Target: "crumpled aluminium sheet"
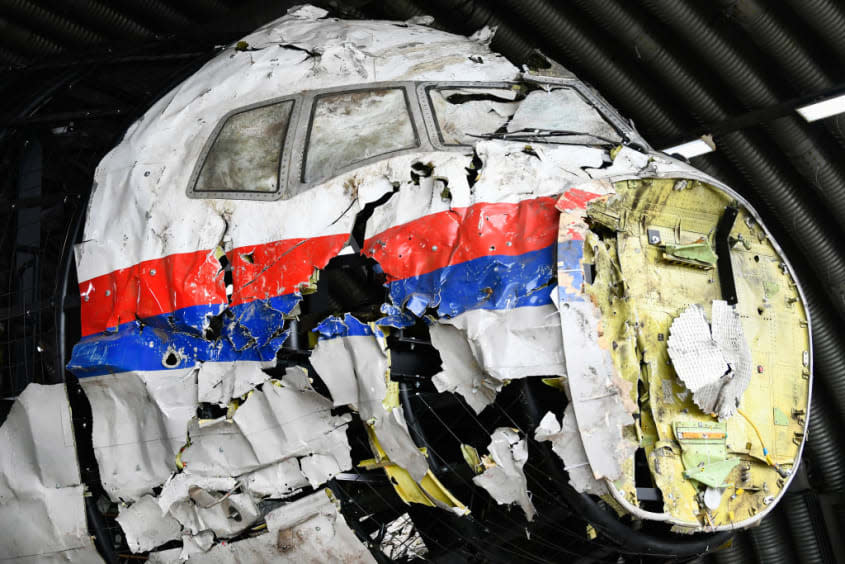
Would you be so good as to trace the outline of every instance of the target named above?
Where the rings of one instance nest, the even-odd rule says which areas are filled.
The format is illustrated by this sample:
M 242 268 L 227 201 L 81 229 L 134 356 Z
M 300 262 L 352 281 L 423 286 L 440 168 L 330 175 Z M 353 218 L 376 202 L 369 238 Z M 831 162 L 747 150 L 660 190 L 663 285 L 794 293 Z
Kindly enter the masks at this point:
M 562 424 L 558 422 L 556 416 L 551 412 L 547 412 L 535 431 L 535 440 L 540 441 L 551 441 L 553 451 L 560 457 L 569 476 L 570 483 L 576 491 L 597 495 L 604 495 L 608 493 L 606 483 L 595 478 L 592 472 L 577 425 L 572 404 L 568 404 L 564 412 Z
M 91 403 L 95 411 L 95 443 L 108 490 L 113 497 L 129 500 L 137 498 L 165 480 L 174 469 L 174 459 L 186 437 L 188 416 L 197 407 L 193 401 L 181 401 L 196 384 L 185 378 L 188 368 L 199 368 L 200 398 L 220 404 L 244 389 L 235 385 L 239 383 L 249 387 L 265 377 L 254 368 L 248 376 L 222 367 L 254 364 L 256 368 L 263 365 L 260 357 L 249 356 L 256 347 L 250 344 L 251 336 L 230 325 L 229 333 L 222 337 L 227 347 L 239 353 L 234 360 L 202 362 L 189 354 L 196 337 L 185 348 L 175 347 L 181 368 L 172 369 L 180 389 L 175 393 L 144 393 L 137 382 L 159 382 L 151 375 L 154 370 L 130 372 L 132 397 L 145 397 L 135 408 L 123 409 L 122 392 L 108 391 L 110 384 L 93 385 L 98 380 L 82 381 L 90 395 L 97 399 Z M 465 168 L 470 162 L 467 156 L 453 154 L 424 156 L 435 168 L 432 178 L 422 178 L 419 186 L 406 181 L 385 209 L 397 202 L 390 213 L 371 219 L 371 225 L 389 225 L 396 219 L 392 213 L 410 221 L 427 210 L 439 209 L 447 212 L 460 202 L 466 207 L 480 199 L 502 203 L 518 203 L 525 197 L 557 193 L 561 176 L 580 182 L 588 176 L 585 167 L 600 165 L 601 151 L 586 147 L 536 148 L 537 156 L 527 155 L 518 144 L 480 143 L 476 149 L 485 163 L 471 192 L 466 181 Z M 359 188 L 359 197 L 369 202 L 393 187 L 386 179 L 406 178 L 411 163 L 416 157 L 377 163 L 362 170 L 361 176 L 367 179 Z M 337 241 L 344 241 L 358 207 L 349 208 L 349 195 L 334 199 L 344 188 L 329 182 L 320 203 L 327 211 L 327 222 L 333 213 L 338 212 Z M 122 350 L 117 336 L 105 337 L 91 359 L 104 359 L 98 366 L 110 370 L 124 365 L 111 361 L 111 355 Z M 282 315 L 272 301 L 252 306 L 253 319 L 270 326 L 280 323 Z M 155 371 L 167 372 L 159 358 L 167 331 L 149 325 L 144 330 L 153 344 Z M 313 480 L 320 480 L 318 469 L 329 475 L 326 464 L 316 454 L 304 462 Z M 275 245 L 268 255 L 292 260 L 291 250 L 311 250 L 294 242 L 293 246 Z M 291 234 L 307 233 L 300 218 L 303 214 L 295 213 L 282 223 L 291 228 Z M 278 492 L 292 492 L 299 488 L 302 479 L 289 466 L 291 478 Z M 236 234 L 219 224 L 224 244 L 237 249 Z M 440 173 L 449 180 L 451 201 L 444 201 L 441 194 L 443 182 L 434 180 Z M 221 212 L 227 219 L 241 203 L 225 202 Z M 337 243 L 330 241 L 330 247 L 322 247 L 320 261 L 327 261 Z M 262 349 L 272 351 L 284 337 L 279 335 Z M 406 323 L 401 310 L 390 316 L 395 319 L 386 323 Z M 104 426 L 103 422 L 119 413 L 120 425 Z M 233 251 L 228 254 L 245 269 L 241 254 Z M 327 229 L 315 222 L 307 227 L 313 231 Z M 303 204 L 315 208 L 315 203 L 305 197 Z M 476 341 L 476 350 L 490 346 Z M 502 342 L 494 333 L 489 342 Z M 547 290 L 540 283 L 538 297 Z M 197 226 L 192 232 L 199 232 L 207 226 Z M 254 246 L 249 248 L 255 259 L 257 250 Z M 171 396 L 179 400 L 173 406 L 169 400 Z M 525 186 L 533 186 L 531 193 L 525 193 Z M 313 262 L 308 269 L 320 266 L 320 262 Z M 414 203 L 408 206 L 399 206 L 403 201 Z M 250 324 L 245 316 L 235 318 Z M 466 326 L 468 335 L 472 328 L 469 322 Z M 105 375 L 103 379 L 120 377 Z M 397 162 L 407 164 L 397 168 Z M 513 170 L 521 171 L 514 177 Z M 498 315 L 496 310 L 485 310 Z
M 319 12 L 305 9 L 267 25 L 244 40 L 256 49 L 244 52 L 229 48 L 152 107 L 99 166 L 83 243 L 76 248 L 86 339 L 75 349 L 71 367 L 78 375 L 98 377 L 83 381 L 94 411 L 95 448 L 106 488 L 114 499 L 138 500 L 173 473 L 175 457 L 189 433 L 196 441 L 186 452 L 187 470 L 204 479 L 237 476 L 249 492 L 280 496 L 302 487 L 302 479 L 314 485 L 345 465 L 344 446 L 338 431 L 315 451 L 297 450 L 285 438 L 273 437 L 272 452 L 254 453 L 243 462 L 231 463 L 225 451 L 247 452 L 256 420 L 279 421 L 276 411 L 292 390 L 308 396 L 300 379 L 291 378 L 285 394 L 265 390 L 246 401 L 239 422 L 190 423 L 198 400 L 221 404 L 264 378 L 255 368 L 271 361 L 287 335 L 282 328 L 285 317 L 295 312 L 301 286 L 343 249 L 358 211 L 399 184 L 399 192 L 373 216 L 371 224 L 386 229 L 439 212 L 451 215 L 478 205 L 462 217 L 466 232 L 490 222 L 489 233 L 507 234 L 508 213 L 477 213 L 491 205 L 528 209 L 524 203 L 558 195 L 564 186 L 603 174 L 604 151 L 585 147 L 535 148 L 529 153 L 522 144 L 482 142 L 475 147 L 483 165 L 472 188 L 465 177 L 470 157 L 456 154 L 415 155 L 362 167 L 356 198 L 340 178 L 281 202 L 263 202 L 187 199 L 174 186 L 187 186 L 190 168 L 219 118 L 229 110 L 296 90 L 406 78 L 422 80 L 513 80 L 517 70 L 482 43 L 415 26 L 399 28 L 390 23 L 321 21 Z M 524 233 L 493 243 L 508 271 L 530 279 L 511 284 L 493 268 L 465 270 L 464 282 L 493 280 L 499 286 L 475 286 L 469 309 L 445 295 L 442 282 L 432 292 L 392 306 L 412 304 L 414 313 L 445 303 L 452 322 L 475 310 L 511 312 L 522 306 L 539 308 L 549 304 L 554 269 L 543 237 L 523 249 Z M 470 351 L 486 363 L 497 357 L 482 350 L 506 338 L 481 331 L 485 322 L 468 316 L 463 328 Z M 412 160 L 434 163 L 434 174 L 415 185 L 406 179 Z M 233 288 L 226 288 L 218 255 L 223 251 L 233 267 Z M 381 418 L 401 435 L 402 418 L 395 412 Z M 214 316 L 223 321 L 219 336 L 208 338 Z M 517 251 L 538 252 L 527 261 L 512 260 Z M 201 475 L 219 463 L 225 476 Z M 252 366 L 248 374 L 226 369 L 242 363 Z M 276 476 L 286 477 L 277 490 L 266 483 Z M 466 53 L 482 54 L 484 63 L 471 62 Z M 556 213 L 546 207 L 534 216 Z M 250 412 L 263 414 L 250 422 Z M 489 240 L 479 236 L 479 248 Z
M 439 392 L 451 392 L 460 394 L 466 402 L 476 413 L 480 413 L 485 407 L 493 402 L 503 383 L 487 375 L 474 356 L 468 341 L 459 329 L 447 324 L 434 323 L 430 326 L 429 331 L 432 344 L 439 353 L 441 360 L 441 371 L 432 377 L 432 381 Z
M 242 476 L 242 482 L 244 486 L 253 496 L 260 497 L 284 498 L 299 492 L 303 488 L 309 484 L 309 479 L 300 467 L 300 461 L 295 458 L 288 458 L 277 463 L 269 465 Z M 309 476 L 313 479 L 315 473 L 308 471 Z
M 591 300 L 586 299 L 583 276 L 584 246 L 588 228 L 583 219 L 585 206 L 589 201 L 612 193 L 612 186 L 606 182 L 599 180 L 568 189 L 561 195 L 557 204 L 561 212 L 558 240 L 558 300 L 568 385 L 574 422 L 579 433 L 594 478 L 615 480 L 621 476 L 623 461 L 632 455 L 637 445 L 623 438 L 623 428 L 634 423 L 630 406 L 626 406 L 612 360 L 608 343 L 601 339 L 601 312 Z
M 145 551 L 182 536 L 184 556 L 209 550 L 208 530 L 218 539 L 236 537 L 262 516 L 256 502 L 264 497 L 282 498 L 295 494 L 308 485 L 316 488 L 337 474 L 350 469 L 352 465 L 346 433 L 349 416 L 333 416 L 331 401 L 312 390 L 304 369 L 291 366 L 281 382 L 275 380 L 265 382 L 261 390 L 253 390 L 239 406 L 232 417 L 204 422 L 191 417 L 187 424 L 189 440 L 181 450 L 182 470 L 167 477 L 157 498 L 145 494 L 134 503 L 122 509 L 118 518 L 133 552 Z
M 523 471 L 523 467 L 528 458 L 527 442 L 525 438 L 520 438 L 518 432 L 509 428 L 497 428 L 491 435 L 491 441 L 488 447 L 489 453 L 495 464 L 486 468 L 483 473 L 473 478 L 473 482 L 484 489 L 500 504 L 507 505 L 515 503 L 521 507 L 528 521 L 532 521 L 536 511 L 531 501 L 527 485 L 527 480 Z
M 524 145 L 483 142 L 476 145 L 476 151 L 483 163 L 472 189 L 467 184 L 465 169 L 471 160 L 434 162 L 431 176 L 414 183 L 403 184 L 390 200 L 376 209 L 367 226 L 364 254 L 378 261 L 388 276 L 391 300 L 396 305 L 421 316 L 428 308 L 436 308 L 438 315 L 451 317 L 472 309 L 507 309 L 549 303 L 549 282 L 554 274 L 552 262 L 558 215 L 550 195 L 558 193 L 568 177 L 580 183 L 589 177 L 577 166 L 601 165 L 601 151 L 583 147 L 549 150 L 541 149 L 542 158 L 523 152 Z
M 182 534 L 182 527 L 179 522 L 169 514 L 163 514 L 155 498 L 150 495 L 146 495 L 129 507 L 121 506 L 117 519 L 126 537 L 127 544 L 132 552 L 145 552 L 164 544 L 169 541 L 180 539 Z
M 693 400 L 705 413 L 716 413 L 721 421 L 735 414 L 741 398 L 751 379 L 752 372 L 750 347 L 743 333 L 741 321 L 736 308 L 721 300 L 714 300 L 712 304 L 712 323 L 708 323 L 702 308 L 694 304 L 686 308 L 672 323 L 668 343 L 668 352 L 675 370 L 679 377 L 693 394 Z
M 183 545 L 181 550 L 178 555 L 180 561 L 188 560 L 192 555 L 206 552 L 210 550 L 214 542 L 214 533 L 210 529 L 194 535 L 183 532 L 182 537 L 182 541 Z M 151 553 L 151 561 L 155 561 L 153 559 L 157 553 Z
M 216 564 L 254 562 L 335 562 L 368 563 L 376 562 L 365 546 L 358 540 L 329 496 L 329 490 L 319 490 L 313 494 L 287 504 L 266 514 L 267 533 L 231 543 L 214 545 L 208 552 L 194 552 L 188 555 L 187 562 Z M 162 563 L 180 563 L 180 548 L 169 550 L 151 553 L 149 562 Z
M 43 385 L 31 383 L 21 392 L 0 429 L 0 522 L 0 561 L 18 564 L 49 562 L 89 563 L 102 562 L 92 543 L 87 527 L 83 495 L 85 490 L 81 484 L 70 411 L 64 385 Z
M 192 496 L 191 500 L 180 501 L 171 506 L 169 514 L 184 527 L 184 531 L 195 537 L 205 531 L 209 530 L 213 532 L 216 538 L 221 539 L 231 538 L 241 533 L 251 526 L 260 518 L 261 514 L 254 500 L 247 494 L 232 494 L 219 503 L 203 503 L 203 497 L 209 497 L 208 501 L 217 496 L 209 492 L 202 492 L 197 496 Z
M 609 350 L 601 347 L 598 334 L 600 319 L 593 302 L 574 301 L 563 302 L 560 311 L 569 390 L 575 418 L 595 478 L 618 479 L 622 472 L 622 462 L 635 452 L 636 444 L 623 439 L 623 427 L 634 424 L 633 417 L 626 406 L 618 386 Z
M 206 491 L 218 491 L 227 492 L 235 488 L 237 481 L 232 476 L 216 477 L 210 477 L 193 473 L 188 468 L 183 471 L 173 475 L 163 484 L 162 489 L 156 501 L 162 513 L 166 513 L 177 502 L 189 499 L 191 487 L 199 487 Z
M 479 309 L 442 321 L 443 325 L 451 325 L 459 330 L 469 345 L 474 357 L 490 377 L 502 381 L 540 375 L 551 376 L 566 376 L 564 357 L 559 337 L 560 323 L 558 312 L 552 304 L 544 304 L 533 307 L 517 308 L 508 311 Z
M 550 303 L 542 306 L 519 308 L 507 311 L 491 310 L 472 310 L 451 319 L 444 319 L 432 324 L 429 329 L 433 345 L 441 355 L 442 370 L 432 378 L 439 392 L 449 391 L 459 393 L 475 412 L 479 413 L 492 402 L 505 381 L 537 375 L 566 376 L 565 364 L 560 338 L 560 319 L 557 311 Z
M 222 406 L 227 406 L 232 399 L 241 397 L 257 386 L 269 380 L 270 376 L 262 370 L 263 363 L 241 361 L 237 362 L 207 362 L 200 365 L 197 374 L 197 402 L 213 403 Z
M 252 307 L 253 317 L 235 317 L 239 324 L 226 326 L 217 341 L 207 341 L 183 331 L 144 325 L 140 342 L 123 343 L 121 332 L 97 338 L 96 346 L 78 348 L 85 353 L 71 363 L 72 369 L 87 361 L 88 374 L 104 370 L 116 373 L 82 379 L 94 412 L 94 439 L 105 487 L 113 499 L 135 500 L 162 483 L 175 469 L 175 458 L 187 437 L 188 423 L 195 412 L 198 400 L 222 404 L 267 378 L 260 369 L 271 364 L 260 351 L 274 354 L 285 335 L 273 337 L 259 348 L 253 341 L 255 330 L 248 334 L 237 329 L 243 322 L 254 328 L 254 323 L 272 328 L 284 322 L 272 298 L 267 306 L 263 301 Z M 405 165 L 397 169 L 397 161 L 375 163 L 361 171 L 361 177 L 369 179 L 357 189 L 362 202 L 375 199 L 394 186 L 386 179 L 407 178 L 414 156 L 397 160 Z M 464 169 L 470 161 L 467 156 L 453 154 L 430 156 L 437 172 L 448 175 L 454 199 L 463 198 L 469 204 L 470 193 Z M 330 182 L 320 203 L 328 218 L 336 212 L 341 219 L 333 229 L 348 230 L 357 207 L 343 213 L 349 206 L 348 196 L 344 196 L 335 208 L 323 204 L 334 201 L 335 187 Z M 426 187 L 426 179 L 422 179 L 425 190 L 419 190 L 408 180 L 396 196 L 424 194 L 429 204 L 437 192 L 433 182 Z M 319 257 L 309 259 L 307 273 L 327 261 L 334 249 L 324 247 Z M 301 246 L 288 248 L 281 245 L 274 256 L 284 256 L 284 262 L 300 260 L 290 250 L 310 250 Z M 233 351 L 229 357 L 201 357 L 196 351 L 206 349 Z M 385 323 L 407 323 L 409 314 L 398 310 Z M 177 357 L 177 368 L 164 367 L 162 360 L 169 350 Z M 121 371 L 139 359 L 151 370 Z M 296 220 L 283 222 L 292 230 L 302 228 L 298 212 Z M 314 464 L 318 461 L 316 456 L 306 462 L 307 469 L 314 469 L 313 478 L 319 481 Z M 238 268 L 245 268 L 239 253 L 230 253 Z M 541 297 L 549 288 L 541 288 L 531 299 Z M 260 262 L 259 252 L 253 247 L 253 261 Z M 186 339 L 176 348 L 172 339 Z M 304 203 L 313 209 L 317 206 L 309 200 Z M 224 242 L 232 229 L 225 229 Z M 337 192 L 344 191 L 338 183 Z
M 352 467 L 346 435 L 346 426 L 350 416 L 332 416 L 331 402 L 312 389 L 302 389 L 283 383 L 267 382 L 261 391 L 256 390 L 238 408 L 230 422 L 225 417 L 206 424 L 193 420 L 189 428 L 190 444 L 182 453 L 181 460 L 192 473 L 208 476 L 240 476 L 293 457 L 299 458 L 302 470 L 307 471 L 308 467 L 303 467 L 302 460 L 313 455 L 326 455 L 314 469 L 333 475 Z
M 401 408 L 385 406 L 388 391 L 389 363 L 383 334 L 378 327 L 365 324 L 347 313 L 344 318 L 330 318 L 319 325 L 320 339 L 311 355 L 311 364 L 329 389 L 335 406 L 349 405 L 356 409 L 364 421 L 370 424 L 380 444 L 390 460 L 407 471 L 418 482 L 428 473 L 428 462 L 410 436 Z
M 197 403 L 196 373 L 192 368 L 174 371 L 134 372 L 80 379 L 80 383 L 91 405 L 93 422 L 92 439 L 103 487 L 113 500 L 137 500 L 165 481 L 176 469 L 175 458 L 187 438 L 188 422 L 196 415 Z

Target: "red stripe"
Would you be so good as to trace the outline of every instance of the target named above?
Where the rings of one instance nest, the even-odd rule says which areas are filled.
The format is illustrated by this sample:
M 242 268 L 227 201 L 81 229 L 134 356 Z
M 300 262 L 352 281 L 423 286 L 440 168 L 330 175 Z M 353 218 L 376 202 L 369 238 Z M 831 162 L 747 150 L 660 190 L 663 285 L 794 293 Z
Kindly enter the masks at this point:
M 262 245 L 245 246 L 236 249 L 227 255 L 233 267 L 233 286 L 232 305 L 289 294 L 295 291 L 312 276 L 315 269 L 323 269 L 332 258 L 338 254 L 349 239 L 349 234 L 338 234 L 305 239 L 289 239 Z
M 559 212 L 555 208 L 556 198 L 544 197 L 515 203 L 481 203 L 465 208 L 454 208 L 448 211 L 435 213 L 389 229 L 366 240 L 362 252 L 378 261 L 391 281 L 422 275 L 444 267 L 491 255 L 519 255 L 548 247 L 557 240 Z
M 210 249 L 188 253 L 175 254 L 147 261 L 80 283 L 82 336 L 88 336 L 136 319 L 171 313 L 180 309 L 198 305 L 227 304 L 227 299 L 220 264 Z M 331 258 L 338 254 L 348 239 L 348 233 L 305 239 L 293 239 L 238 248 L 227 254 L 233 269 L 233 286 L 232 305 L 292 293 L 310 278 L 315 268 L 323 268 Z
M 222 273 L 212 251 L 205 250 L 191 253 L 174 254 L 163 258 L 150 260 L 80 283 L 82 336 L 90 335 L 135 319 L 169 313 L 182 308 L 202 304 L 227 303 Z
M 561 211 L 585 210 L 588 202 L 603 195 L 581 190 L 576 188 L 571 188 L 563 194 L 561 196 L 557 202 L 557 208 Z
M 424 274 L 443 267 L 490 255 L 518 255 L 544 248 L 556 241 L 558 216 L 554 198 L 540 198 L 512 204 L 478 204 L 435 214 L 392 228 L 366 241 L 364 252 L 379 261 L 391 280 Z M 90 335 L 132 320 L 166 314 L 191 306 L 227 303 L 223 275 L 211 249 L 150 260 L 80 283 L 82 336 Z M 347 233 L 304 239 L 290 239 L 265 244 L 239 247 L 227 254 L 233 269 L 233 286 L 232 305 L 288 294 L 295 291 L 342 249 L 348 239 Z
M 598 194 L 581 190 L 576 188 L 572 188 L 561 195 L 556 204 L 557 209 L 563 212 L 585 211 L 588 203 L 593 200 L 607 195 Z M 561 219 L 560 231 L 567 228 L 566 239 L 573 240 L 583 240 L 587 226 L 582 215 L 578 214 L 577 220 L 565 217 Z

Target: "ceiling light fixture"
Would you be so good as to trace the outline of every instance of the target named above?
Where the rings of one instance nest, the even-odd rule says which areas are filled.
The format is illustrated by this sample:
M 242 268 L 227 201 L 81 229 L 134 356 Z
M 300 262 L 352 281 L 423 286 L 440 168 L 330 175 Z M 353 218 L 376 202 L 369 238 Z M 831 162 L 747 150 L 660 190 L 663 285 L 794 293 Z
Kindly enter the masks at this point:
M 817 102 L 796 108 L 796 111 L 808 122 L 812 122 L 845 112 L 845 94 Z
M 711 135 L 704 135 L 699 138 L 660 150 L 664 153 L 670 155 L 679 155 L 687 159 L 702 155 L 711 152 L 715 150 L 715 144 Z

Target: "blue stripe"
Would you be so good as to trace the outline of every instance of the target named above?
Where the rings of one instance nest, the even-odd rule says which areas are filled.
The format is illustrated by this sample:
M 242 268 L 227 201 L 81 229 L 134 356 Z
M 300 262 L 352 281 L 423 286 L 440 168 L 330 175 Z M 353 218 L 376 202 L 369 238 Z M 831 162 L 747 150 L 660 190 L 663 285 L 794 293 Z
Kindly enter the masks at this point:
M 222 315 L 223 325 L 219 339 L 209 341 L 203 337 L 208 321 L 225 307 L 219 304 L 196 306 L 142 320 L 121 324 L 116 331 L 85 337 L 75 346 L 68 369 L 80 378 L 131 371 L 177 369 L 195 366 L 198 362 L 255 361 L 270 361 L 288 337 L 284 319 L 302 298 L 295 293 L 230 307 Z M 556 245 L 517 256 L 498 255 L 483 257 L 440 269 L 424 275 L 390 283 L 389 290 L 392 301 L 420 317 L 429 308 L 437 308 L 438 315 L 451 317 L 472 309 L 503 309 L 550 304 Z M 322 339 L 337 337 L 373 335 L 373 328 L 348 314 L 342 319 L 335 317 L 324 320 L 316 329 Z M 580 288 L 583 277 L 580 264 L 583 248 L 581 240 L 558 244 L 559 265 L 571 266 L 576 288 Z M 380 325 L 402 327 L 411 325 L 412 319 L 398 308 L 390 307 L 382 312 L 388 315 L 378 321 Z M 165 359 L 173 352 L 177 363 L 170 365 Z
M 317 325 L 313 332 L 319 333 L 319 340 L 325 340 L 340 337 L 363 336 L 373 336 L 374 332 L 369 325 L 360 321 L 347 312 L 343 318 L 331 316 L 325 319 Z
M 381 305 L 380 310 L 386 316 L 379 319 L 375 322 L 378 326 L 383 327 L 406 328 L 416 325 L 417 318 L 405 311 L 391 304 L 385 303 Z
M 445 267 L 423 275 L 391 282 L 389 286 L 390 295 L 393 302 L 420 316 L 429 308 L 437 308 L 438 315 L 452 317 L 468 310 L 479 309 L 509 309 L 518 307 L 543 305 L 551 303 L 549 283 L 555 275 L 554 260 L 555 244 L 545 248 L 516 256 L 492 255 Z
M 165 331 L 176 331 L 198 336 L 202 336 L 202 329 L 208 318 L 217 315 L 225 308 L 225 304 L 206 304 L 188 307 L 169 313 L 141 319 L 142 324 L 155 329 Z M 133 320 L 115 327 L 111 327 L 107 330 L 109 334 L 117 332 L 123 327 L 139 323 Z M 91 335 L 82 339 L 83 341 L 98 335 Z
M 233 306 L 222 314 L 222 327 L 220 337 L 211 342 L 203 337 L 210 318 L 220 313 L 221 305 L 195 306 L 167 314 L 121 324 L 115 332 L 102 333 L 85 337 L 74 347 L 68 369 L 79 378 L 121 372 L 192 368 L 199 362 L 271 361 L 290 333 L 284 327 L 284 316 L 292 311 L 301 298 L 299 294 L 287 295 Z M 168 357 L 176 359 L 175 364 L 167 362 Z
M 559 302 L 584 302 L 583 290 L 584 278 L 582 263 L 584 240 L 568 240 L 559 242 L 557 246 L 557 259 L 559 294 Z

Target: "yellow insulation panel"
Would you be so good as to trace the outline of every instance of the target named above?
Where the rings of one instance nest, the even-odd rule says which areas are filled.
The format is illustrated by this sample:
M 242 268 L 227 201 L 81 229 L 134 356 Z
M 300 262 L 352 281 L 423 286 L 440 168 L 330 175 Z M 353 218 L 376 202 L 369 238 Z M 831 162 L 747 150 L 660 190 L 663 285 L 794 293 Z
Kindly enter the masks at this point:
M 738 413 L 727 419 L 727 435 L 707 439 L 726 442 L 728 457 L 740 457 L 740 463 L 729 473 L 718 509 L 707 509 L 702 501 L 703 485 L 685 477 L 680 446 L 673 432 L 673 422 L 714 422 L 716 417 L 699 409 L 673 368 L 667 350 L 670 327 L 675 318 L 691 304 L 701 305 L 709 321 L 713 301 L 722 299 L 718 266 L 703 268 L 666 258 L 665 247 L 713 240 L 717 224 L 727 206 L 737 205 L 729 195 L 700 181 L 673 179 L 640 179 L 615 183 L 617 195 L 588 205 L 588 215 L 602 224 L 593 223 L 595 232 L 587 235 L 584 263 L 594 261 L 596 282 L 586 291 L 602 312 L 605 339 L 618 344 L 611 348 L 615 366 L 625 382 L 631 385 L 627 395 L 639 404 L 638 441 L 645 450 L 654 480 L 664 496 L 664 510 L 677 520 L 692 527 L 721 525 L 742 522 L 766 507 L 780 494 L 784 480 L 766 460 L 761 443 L 750 424 Z M 787 471 L 794 465 L 802 437 L 809 390 L 809 334 L 806 315 L 796 287 L 780 256 L 753 217 L 741 205 L 730 235 L 732 264 L 742 328 L 752 353 L 752 379 L 739 405 L 759 429 L 773 462 Z M 630 501 L 635 501 L 632 464 L 619 484 Z M 642 361 L 641 365 L 631 362 L 633 350 Z

